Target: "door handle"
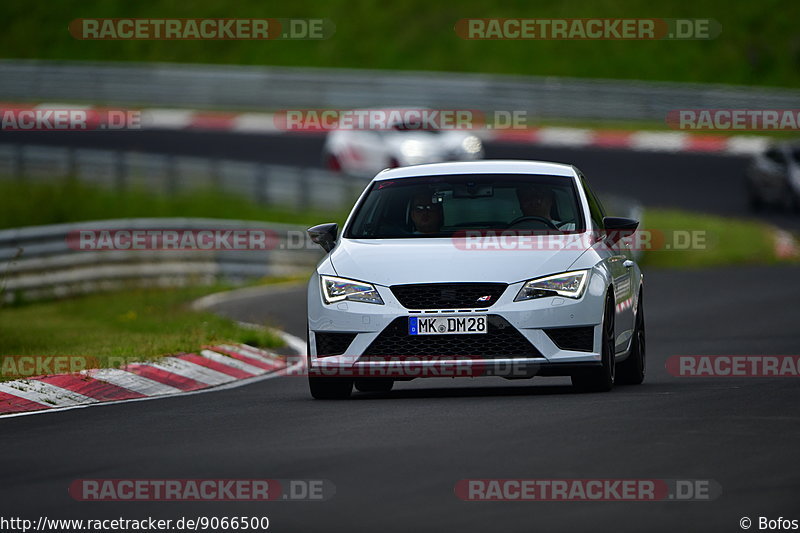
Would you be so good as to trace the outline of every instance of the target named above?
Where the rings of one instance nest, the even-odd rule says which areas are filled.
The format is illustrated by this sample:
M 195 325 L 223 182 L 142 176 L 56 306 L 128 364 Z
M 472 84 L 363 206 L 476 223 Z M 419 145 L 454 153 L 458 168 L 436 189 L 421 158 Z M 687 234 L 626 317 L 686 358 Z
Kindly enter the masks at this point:
M 634 261 L 630 260 L 626 260 L 623 262 L 623 266 L 627 268 L 630 268 L 634 266 Z

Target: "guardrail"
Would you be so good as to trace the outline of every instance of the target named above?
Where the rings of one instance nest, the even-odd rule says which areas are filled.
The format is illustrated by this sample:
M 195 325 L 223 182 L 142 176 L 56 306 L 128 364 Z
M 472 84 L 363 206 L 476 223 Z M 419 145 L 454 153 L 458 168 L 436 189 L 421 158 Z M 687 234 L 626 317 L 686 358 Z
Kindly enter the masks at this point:
M 195 108 L 268 110 L 302 108 L 355 108 L 375 106 L 416 106 L 442 109 L 523 110 L 531 117 L 620 120 L 664 120 L 667 112 L 674 109 L 717 108 L 796 108 L 800 99 L 799 90 L 740 86 L 546 77 L 424 72 L 180 64 L 154 63 L 75 62 L 4 60 L 0 62 L 0 98 L 21 101 L 50 100 L 108 105 L 191 107 Z
M 321 249 L 306 239 L 304 227 L 236 220 L 172 218 L 160 219 L 144 218 L 85 222 L 0 230 L 0 301 L 67 296 L 129 285 L 162 286 L 212 282 L 220 279 L 237 282 L 260 277 L 293 274 L 310 270 L 323 255 Z M 119 189 L 140 186 L 152 193 L 173 194 L 204 187 L 225 191 L 262 202 L 300 209 L 342 210 L 350 206 L 369 180 L 312 168 L 269 165 L 248 162 L 141 153 L 18 145 L 0 145 L 0 179 L 51 180 L 60 176 L 69 176 L 92 184 Z M 75 250 L 68 245 L 67 236 L 74 230 L 115 230 L 151 230 L 264 229 L 278 237 L 270 250 Z M 627 199 L 606 196 L 604 200 L 609 214 L 642 219 L 641 206 Z
M 220 280 L 239 282 L 262 277 L 291 275 L 310 271 L 323 255 L 322 250 L 307 238 L 304 227 L 248 221 L 190 218 L 140 218 L 136 219 L 119 219 L 17 228 L 0 231 L 0 303 L 67 296 L 130 286 L 168 286 L 212 283 Z M 85 230 L 96 237 L 101 230 L 113 234 L 115 230 L 168 232 L 172 230 L 190 231 L 197 235 L 202 231 L 260 230 L 271 237 L 267 249 L 217 249 L 213 250 L 195 249 L 170 250 L 160 249 L 93 249 L 76 245 L 76 235 Z M 641 206 L 616 198 L 609 203 L 609 212 L 642 219 Z
M 269 276 L 286 276 L 310 271 L 324 254 L 320 247 L 305 239 L 305 227 L 248 221 L 190 218 L 137 218 L 27 227 L 0 231 L 0 297 L 3 302 L 65 296 L 128 286 L 170 286 L 192 284 L 206 284 L 221 280 L 236 282 Z M 273 237 L 268 250 L 113 250 L 91 251 L 70 246 L 69 234 L 81 230 L 261 230 Z
M 241 195 L 262 204 L 280 205 L 289 208 L 337 211 L 349 208 L 370 180 L 311 167 L 296 167 L 243 161 L 124 151 L 86 149 L 14 144 L 0 144 L 0 179 L 44 180 L 70 176 L 84 182 L 120 190 L 127 188 L 140 188 L 154 194 L 173 194 L 205 188 Z

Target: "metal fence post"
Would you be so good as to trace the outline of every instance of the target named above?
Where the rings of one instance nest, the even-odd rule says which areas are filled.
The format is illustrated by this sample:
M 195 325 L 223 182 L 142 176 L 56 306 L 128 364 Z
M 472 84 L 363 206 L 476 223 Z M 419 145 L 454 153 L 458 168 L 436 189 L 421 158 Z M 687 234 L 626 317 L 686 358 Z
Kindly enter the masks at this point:
M 310 205 L 310 195 L 312 194 L 309 187 L 308 173 L 304 167 L 297 167 L 296 170 L 297 193 L 296 204 L 299 210 L 304 211 L 308 209 Z
M 66 177 L 70 179 L 77 178 L 77 150 L 74 148 L 67 148 L 67 154 Z
M 222 177 L 221 173 L 220 162 L 218 158 L 209 158 L 209 166 L 211 178 L 212 189 L 218 191 L 222 190 Z
M 177 193 L 178 185 L 177 186 L 178 179 L 177 174 L 178 172 L 176 158 L 174 155 L 167 155 L 165 162 L 165 193 L 168 195 L 173 196 Z
M 114 175 L 115 179 L 115 186 L 118 191 L 124 191 L 126 188 L 127 175 L 126 160 L 127 162 L 126 152 L 120 150 L 115 152 L 115 157 L 114 161 L 115 165 L 115 171 Z
M 269 200 L 269 196 L 267 192 L 267 186 L 269 178 L 266 165 L 262 164 L 257 164 L 255 171 L 255 198 L 257 203 L 262 204 L 266 204 Z
M 21 180 L 25 179 L 26 170 L 24 156 L 25 158 L 24 149 L 24 145 L 18 144 L 14 145 L 13 169 L 12 173 L 15 178 Z

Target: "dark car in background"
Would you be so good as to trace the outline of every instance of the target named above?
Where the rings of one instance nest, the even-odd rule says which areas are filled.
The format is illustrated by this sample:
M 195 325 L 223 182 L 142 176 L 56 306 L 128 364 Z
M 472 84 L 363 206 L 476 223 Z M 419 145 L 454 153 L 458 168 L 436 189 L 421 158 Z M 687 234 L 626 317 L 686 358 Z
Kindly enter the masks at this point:
M 746 173 L 746 185 L 749 204 L 752 210 L 759 211 L 765 208 L 780 208 L 800 212 L 800 142 L 785 142 L 772 145 L 765 151 L 755 156 L 748 167 Z

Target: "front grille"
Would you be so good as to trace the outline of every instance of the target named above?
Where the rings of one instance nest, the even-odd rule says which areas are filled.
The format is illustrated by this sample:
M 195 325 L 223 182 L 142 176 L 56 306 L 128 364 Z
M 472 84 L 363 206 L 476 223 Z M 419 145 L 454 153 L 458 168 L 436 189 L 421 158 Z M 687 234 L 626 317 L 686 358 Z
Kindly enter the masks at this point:
M 316 332 L 315 335 L 317 356 L 326 356 L 343 355 L 357 334 L 355 333 L 348 333 Z
M 483 334 L 425 335 L 408 335 L 408 317 L 400 317 L 393 320 L 365 350 L 362 359 L 367 359 L 371 356 L 378 358 L 388 356 L 415 356 L 419 357 L 454 356 L 489 358 L 531 358 L 542 357 L 541 353 L 514 327 L 503 318 L 497 315 L 488 315 L 488 332 Z
M 507 284 L 501 283 L 431 283 L 429 284 L 419 284 L 397 285 L 390 287 L 393 294 L 406 309 L 450 309 L 487 308 L 493 305 L 506 289 Z
M 557 347 L 563 350 L 586 351 L 591 352 L 593 348 L 594 334 L 594 326 L 580 327 L 554 328 L 544 330 Z

